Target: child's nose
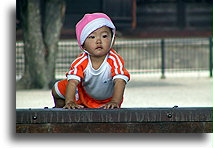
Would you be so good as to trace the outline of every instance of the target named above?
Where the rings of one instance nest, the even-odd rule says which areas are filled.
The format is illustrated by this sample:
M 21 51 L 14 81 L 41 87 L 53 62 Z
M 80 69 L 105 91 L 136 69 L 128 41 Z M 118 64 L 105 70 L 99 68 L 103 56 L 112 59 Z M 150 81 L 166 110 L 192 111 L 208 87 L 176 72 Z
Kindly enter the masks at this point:
M 101 44 L 102 43 L 101 38 L 98 37 L 96 41 L 97 44 Z

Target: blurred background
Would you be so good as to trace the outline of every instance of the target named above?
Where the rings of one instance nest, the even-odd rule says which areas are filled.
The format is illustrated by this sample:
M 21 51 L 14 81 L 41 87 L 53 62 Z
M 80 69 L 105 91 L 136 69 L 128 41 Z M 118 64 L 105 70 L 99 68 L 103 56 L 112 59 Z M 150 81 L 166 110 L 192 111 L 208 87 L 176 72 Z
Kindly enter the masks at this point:
M 86 13 L 102 12 L 107 14 L 110 17 L 117 28 L 118 34 L 116 34 L 120 37 L 129 38 L 135 37 L 140 38 L 151 38 L 180 37 L 211 37 L 211 25 L 212 21 L 211 14 L 211 0 L 92 0 L 88 1 L 80 0 L 65 0 L 66 6 L 65 17 L 63 22 L 63 26 L 61 32 L 60 39 L 68 39 L 75 38 L 75 25 L 84 15 Z M 16 19 L 17 40 L 22 40 L 22 25 L 20 13 L 20 3 L 24 3 L 20 0 L 17 0 Z M 44 16 L 44 4 L 45 0 L 40 1 L 41 8 L 41 12 Z
M 184 106 L 212 106 L 211 97 L 212 65 L 212 0 L 92 0 L 88 1 L 80 0 L 42 0 L 38 1 L 30 0 L 17 0 L 16 9 L 16 72 L 17 90 L 16 94 L 17 108 L 37 108 L 46 106 L 51 107 L 53 104 L 51 97 L 50 89 L 56 80 L 66 78 L 65 74 L 69 68 L 71 63 L 81 52 L 77 44 L 75 33 L 75 24 L 87 13 L 102 12 L 107 14 L 111 18 L 117 29 L 116 36 L 116 41 L 113 48 L 124 58 L 126 67 L 131 75 L 131 80 L 127 86 L 125 96 L 124 107 L 167 107 L 175 105 Z M 43 79 L 48 81 L 44 81 L 37 83 Z M 47 78 L 46 75 L 52 75 Z

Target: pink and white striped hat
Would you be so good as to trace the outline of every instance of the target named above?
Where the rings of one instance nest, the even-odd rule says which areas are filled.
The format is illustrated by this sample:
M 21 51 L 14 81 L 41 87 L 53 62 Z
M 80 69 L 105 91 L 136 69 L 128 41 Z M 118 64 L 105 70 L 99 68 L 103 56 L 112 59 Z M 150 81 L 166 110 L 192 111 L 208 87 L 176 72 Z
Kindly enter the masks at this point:
M 83 49 L 82 45 L 88 36 L 90 34 L 94 31 L 101 27 L 106 26 L 112 29 L 113 33 L 112 41 L 111 42 L 111 47 L 115 36 L 115 30 L 116 30 L 114 25 L 111 20 L 106 14 L 102 13 L 93 13 L 91 14 L 85 14 L 83 18 L 76 24 L 76 33 L 78 44 L 81 48 L 82 49 Z

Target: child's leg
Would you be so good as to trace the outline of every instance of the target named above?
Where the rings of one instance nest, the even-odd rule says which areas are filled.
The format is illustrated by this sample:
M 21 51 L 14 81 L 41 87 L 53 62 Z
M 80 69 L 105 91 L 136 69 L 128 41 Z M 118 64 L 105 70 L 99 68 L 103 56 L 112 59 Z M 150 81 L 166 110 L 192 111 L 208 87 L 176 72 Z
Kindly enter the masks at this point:
M 65 101 L 66 87 L 68 82 L 65 78 L 65 80 L 63 80 L 56 82 L 52 89 L 52 95 L 54 100 L 55 106 L 55 108 L 63 108 L 65 105 Z M 74 101 L 79 105 L 83 105 L 81 99 L 79 97 L 78 90 L 77 88 Z
M 67 79 L 56 82 L 52 89 L 52 95 L 54 100 L 55 106 L 55 108 L 63 108 L 65 105 L 65 94 L 66 90 L 67 80 L 65 80 Z
M 65 99 L 60 97 L 56 92 L 55 87 L 53 87 L 52 90 L 52 95 L 54 100 L 55 106 L 54 108 L 63 108 L 65 105 Z

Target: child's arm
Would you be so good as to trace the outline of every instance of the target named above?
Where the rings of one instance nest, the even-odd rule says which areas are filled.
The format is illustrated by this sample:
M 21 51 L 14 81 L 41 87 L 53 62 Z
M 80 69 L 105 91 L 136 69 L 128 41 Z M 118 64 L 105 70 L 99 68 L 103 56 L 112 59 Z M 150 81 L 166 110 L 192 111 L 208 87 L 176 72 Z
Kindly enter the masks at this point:
M 66 89 L 65 102 L 65 106 L 62 108 L 67 109 L 72 109 L 79 108 L 83 108 L 83 107 L 82 105 L 78 105 L 74 100 L 77 86 L 79 83 L 79 81 L 77 80 L 71 79 L 67 81 L 69 82 L 68 83 Z
M 114 82 L 114 90 L 113 94 L 112 99 L 109 103 L 107 103 L 101 107 L 104 107 L 104 109 L 107 109 L 120 108 L 120 104 L 123 98 L 124 91 L 126 83 L 123 79 L 115 79 Z

